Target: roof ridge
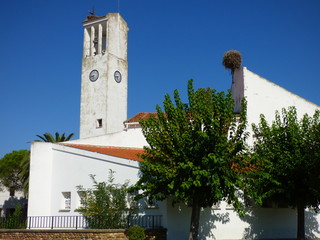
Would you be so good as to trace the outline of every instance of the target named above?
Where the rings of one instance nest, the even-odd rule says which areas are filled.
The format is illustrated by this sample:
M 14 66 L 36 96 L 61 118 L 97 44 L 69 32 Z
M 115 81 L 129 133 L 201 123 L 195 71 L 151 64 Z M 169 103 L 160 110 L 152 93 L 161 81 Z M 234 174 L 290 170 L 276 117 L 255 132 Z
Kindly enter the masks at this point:
M 94 152 L 106 155 L 132 160 L 138 161 L 142 161 L 142 158 L 138 155 L 144 152 L 144 149 L 142 148 L 120 147 L 112 146 L 92 145 L 86 144 L 74 144 L 63 142 L 65 143 L 59 143 L 59 145 L 68 147 L 72 148 L 81 149 L 87 151 Z
M 105 148 L 116 149 L 114 148 L 120 149 L 124 149 L 139 150 L 143 150 L 143 148 L 131 147 L 112 146 L 102 145 L 88 144 L 72 143 L 60 142 L 56 144 L 58 144 L 68 146 L 86 146 L 90 147 Z

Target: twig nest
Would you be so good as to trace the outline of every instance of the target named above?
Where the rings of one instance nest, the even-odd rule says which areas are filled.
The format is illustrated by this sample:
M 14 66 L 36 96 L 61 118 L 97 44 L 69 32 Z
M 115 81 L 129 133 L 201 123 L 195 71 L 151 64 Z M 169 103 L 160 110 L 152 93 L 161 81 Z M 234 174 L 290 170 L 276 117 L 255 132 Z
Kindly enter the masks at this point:
M 239 69 L 241 67 L 242 59 L 241 53 L 235 50 L 231 50 L 226 52 L 225 53 L 223 57 L 223 62 L 222 62 L 225 68 L 230 69 L 231 69 L 232 72 L 234 72 L 234 70 Z

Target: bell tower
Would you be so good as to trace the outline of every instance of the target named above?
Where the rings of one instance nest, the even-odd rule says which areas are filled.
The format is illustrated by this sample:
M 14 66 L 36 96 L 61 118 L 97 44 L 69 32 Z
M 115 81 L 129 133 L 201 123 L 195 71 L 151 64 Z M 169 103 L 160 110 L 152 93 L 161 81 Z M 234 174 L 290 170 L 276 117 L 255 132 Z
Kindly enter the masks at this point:
M 123 130 L 123 123 L 127 118 L 127 97 L 128 75 L 127 50 L 127 38 L 128 28 L 126 23 L 119 13 L 110 13 L 104 16 L 100 17 L 93 14 L 88 16 L 86 20 L 83 22 L 84 30 L 83 55 L 82 62 L 81 89 L 80 124 L 80 138 L 84 138 L 93 137 L 118 132 Z

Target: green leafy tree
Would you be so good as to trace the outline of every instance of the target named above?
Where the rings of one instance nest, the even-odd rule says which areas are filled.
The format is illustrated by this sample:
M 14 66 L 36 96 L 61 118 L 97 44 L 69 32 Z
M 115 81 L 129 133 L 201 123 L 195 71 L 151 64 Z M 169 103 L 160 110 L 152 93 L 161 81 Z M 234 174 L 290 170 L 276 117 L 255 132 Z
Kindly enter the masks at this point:
M 77 189 L 82 194 L 81 203 L 82 206 L 77 209 L 85 218 L 88 224 L 88 228 L 96 229 L 100 229 L 125 228 L 127 225 L 127 218 L 133 210 L 132 206 L 132 202 L 128 194 L 129 181 L 122 184 L 114 184 L 114 171 L 110 170 L 108 182 L 97 182 L 94 175 L 90 175 L 93 182 L 93 189 L 86 190 L 83 186 L 78 186 Z
M 64 132 L 61 136 L 57 131 L 55 134 L 55 137 L 52 136 L 52 134 L 48 133 L 43 134 L 43 136 L 39 135 L 36 135 L 37 137 L 41 139 L 42 140 L 35 140 L 37 141 L 50 142 L 54 143 L 55 142 L 62 142 L 69 141 L 74 135 L 74 133 L 72 133 L 67 136 L 66 136 Z
M 254 144 L 254 153 L 255 165 L 260 172 L 265 173 L 267 177 L 260 178 L 255 180 L 252 185 L 256 193 L 261 195 L 266 199 L 276 202 L 284 202 L 297 209 L 297 239 L 305 239 L 305 221 L 304 210 L 307 206 L 319 211 L 320 197 L 320 179 L 319 175 L 320 163 L 320 111 L 316 111 L 312 118 L 305 114 L 302 119 L 298 120 L 296 110 L 293 106 L 287 109 L 282 109 L 282 114 L 276 112 L 274 121 L 269 125 L 266 120 L 264 115 L 261 115 L 259 125 L 253 124 L 254 135 L 256 140 Z
M 20 150 L 18 151 L 14 151 L 5 155 L 0 161 L 0 180 L 3 186 L 5 186 L 8 190 L 13 191 L 18 190 L 22 190 L 25 179 L 20 176 L 22 170 L 21 165 L 24 161 L 28 161 L 30 158 L 30 152 L 27 150 Z
M 239 115 L 234 115 L 234 104 L 231 93 L 218 92 L 213 89 L 199 89 L 194 92 L 193 81 L 189 79 L 188 86 L 188 104 L 184 104 L 180 98 L 178 90 L 174 90 L 174 103 L 167 93 L 163 105 L 164 110 L 157 104 L 157 114 L 144 121 L 140 121 L 143 133 L 149 145 L 148 147 L 144 147 L 145 153 L 141 155 L 143 159 L 140 166 L 140 178 L 132 190 L 142 190 L 137 198 L 149 197 L 149 199 L 163 200 L 169 197 L 173 198 L 175 202 L 187 203 L 192 209 L 189 239 L 198 239 L 200 212 L 201 208 L 210 207 L 222 200 L 226 200 L 229 204 L 233 204 L 238 213 L 243 213 L 243 209 L 236 192 L 241 188 L 241 176 L 236 169 L 242 165 L 240 154 L 245 149 L 246 127 L 246 102 L 244 101 Z

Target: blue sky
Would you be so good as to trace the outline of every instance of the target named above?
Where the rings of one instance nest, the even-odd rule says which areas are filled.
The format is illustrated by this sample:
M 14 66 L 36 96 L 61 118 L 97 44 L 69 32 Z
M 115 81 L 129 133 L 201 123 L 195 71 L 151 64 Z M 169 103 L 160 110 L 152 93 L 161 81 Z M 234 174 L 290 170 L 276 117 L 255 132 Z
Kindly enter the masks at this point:
M 155 111 L 155 104 L 161 104 L 165 93 L 171 93 L 177 88 L 185 97 L 187 80 L 192 77 L 195 81 L 195 87 L 211 87 L 222 91 L 231 87 L 231 77 L 229 72 L 225 70 L 221 63 L 224 51 L 235 49 L 242 53 L 244 66 L 263 77 L 319 105 L 320 97 L 319 57 L 320 53 L 320 0 L 233 0 L 225 1 L 203 0 L 119 0 L 120 13 L 127 22 L 130 29 L 128 47 L 129 83 L 128 118 L 139 112 Z M 0 157 L 14 150 L 29 149 L 31 141 L 35 140 L 37 134 L 41 135 L 46 132 L 75 133 L 78 139 L 79 133 L 80 85 L 83 30 L 82 22 L 94 5 L 96 15 L 104 15 L 110 12 L 118 12 L 118 0 L 57 0 L 53 1 L 33 0 L 1 0 L 0 67 Z

